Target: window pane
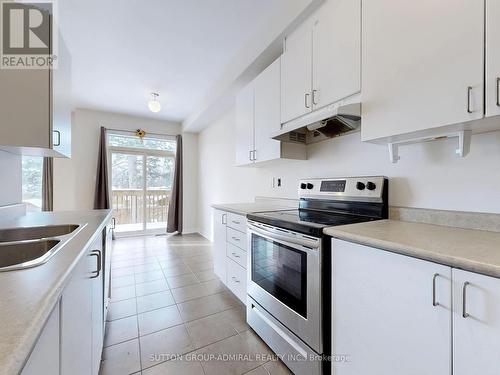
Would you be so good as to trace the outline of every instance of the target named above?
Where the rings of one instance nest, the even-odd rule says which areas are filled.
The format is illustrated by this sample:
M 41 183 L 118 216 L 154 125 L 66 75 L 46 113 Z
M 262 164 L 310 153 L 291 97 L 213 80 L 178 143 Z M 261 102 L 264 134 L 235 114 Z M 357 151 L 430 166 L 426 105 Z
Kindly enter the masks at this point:
M 139 155 L 112 153 L 112 189 L 133 189 L 141 190 L 143 187 L 143 157 Z
M 173 178 L 174 158 L 168 157 L 147 156 L 147 188 L 150 190 L 156 189 L 163 190 L 171 190 L 172 186 Z
M 43 157 L 38 157 L 22 156 L 22 197 L 23 203 L 26 203 L 28 211 L 40 211 L 42 206 L 42 179 Z
M 175 152 L 176 148 L 176 144 L 175 140 L 170 140 L 158 138 L 149 137 L 145 137 L 141 140 L 139 137 L 131 135 L 124 135 L 110 134 L 108 138 L 108 142 L 110 146 L 121 147 L 128 147 L 144 149 L 157 150 L 161 150 L 166 151 Z

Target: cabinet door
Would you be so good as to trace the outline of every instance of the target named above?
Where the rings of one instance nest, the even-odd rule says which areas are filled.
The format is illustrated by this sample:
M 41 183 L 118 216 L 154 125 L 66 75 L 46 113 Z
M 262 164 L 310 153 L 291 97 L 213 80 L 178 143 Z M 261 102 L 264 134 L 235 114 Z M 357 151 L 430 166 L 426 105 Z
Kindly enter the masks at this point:
M 280 59 L 278 59 L 264 70 L 254 81 L 255 91 L 255 156 L 256 162 L 265 161 L 280 158 L 281 154 L 281 146 L 280 142 L 271 138 L 272 134 L 280 131 Z
M 63 155 L 67 156 L 71 156 L 71 68 L 71 57 L 69 52 L 63 39 L 59 35 L 58 56 L 58 62 L 57 69 L 51 70 L 52 78 L 52 123 L 53 137 L 52 141 L 53 149 Z
M 285 123 L 312 111 L 312 100 L 311 96 L 312 84 L 312 28 L 311 21 L 308 20 L 286 38 L 284 52 L 281 58 L 281 122 Z
M 93 243 L 90 248 L 91 257 L 89 270 L 91 275 L 90 278 L 92 302 L 92 375 L 98 375 L 104 338 L 104 280 L 103 276 L 104 272 L 103 267 L 102 236 L 99 236 Z
M 59 356 L 60 343 L 59 326 L 60 321 L 59 304 L 57 304 L 44 327 L 42 332 L 30 356 L 21 373 L 21 375 L 38 375 L 42 374 L 47 375 L 56 375 L 60 374 L 60 370 L 59 365 L 60 361 Z
M 360 92 L 361 78 L 361 0 L 329 0 L 319 9 L 314 19 L 313 38 L 313 108 L 317 109 L 325 106 L 354 94 Z
M 333 361 L 333 371 L 334 375 L 352 375 L 369 374 L 442 375 L 451 374 L 451 268 L 425 261 L 339 240 L 333 240 L 332 250 L 332 345 L 334 353 L 348 355 L 348 361 Z
M 112 249 L 112 237 L 113 231 L 111 222 L 107 224 L 105 231 L 104 254 L 104 304 L 104 323 L 106 323 L 107 312 L 108 310 L 110 298 L 111 269 Z
M 238 95 L 236 101 L 236 122 L 235 133 L 236 155 L 236 165 L 245 165 L 253 163 L 254 139 L 254 85 L 251 83 L 242 90 Z
M 499 317 L 500 305 L 500 280 L 495 278 L 460 270 L 453 269 L 453 346 L 454 350 L 453 361 L 453 375 L 468 375 L 472 374 L 491 375 L 498 374 L 500 366 L 500 353 L 498 345 L 500 341 L 500 321 Z M 468 283 L 465 287 L 465 307 L 464 304 L 464 283 Z
M 87 375 L 92 374 L 92 292 L 89 271 L 95 269 L 95 260 L 86 253 L 73 270 L 73 274 L 68 284 L 63 292 L 61 302 L 61 373 L 64 375 Z
M 363 25 L 362 32 L 362 120 L 362 140 L 370 140 L 434 128 L 451 124 L 456 124 L 483 117 L 484 0 L 427 0 L 417 1 L 383 0 L 363 1 L 362 14 Z
M 486 3 L 486 83 L 486 116 L 500 115 L 500 22 L 500 2 L 497 0 L 487 0 Z
M 213 241 L 214 259 L 214 271 L 216 275 L 220 278 L 223 283 L 226 283 L 226 262 L 225 264 L 226 256 L 226 230 L 227 216 L 226 212 L 219 210 L 214 210 L 213 223 L 214 237 Z
M 48 69 L 25 70 L 9 69 L 0 69 L 0 118 L 2 133 L 0 140 L 0 146 L 32 147 L 48 149 L 51 145 L 50 106 L 50 74 Z

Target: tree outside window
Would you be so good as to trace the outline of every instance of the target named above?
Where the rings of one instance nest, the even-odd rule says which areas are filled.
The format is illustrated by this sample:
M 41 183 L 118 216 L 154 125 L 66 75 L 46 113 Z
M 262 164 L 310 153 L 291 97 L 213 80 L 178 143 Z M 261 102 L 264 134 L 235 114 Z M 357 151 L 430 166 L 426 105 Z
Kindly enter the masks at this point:
M 43 158 L 39 157 L 23 156 L 22 159 L 22 200 L 26 205 L 28 211 L 41 211 L 42 203 L 42 180 Z

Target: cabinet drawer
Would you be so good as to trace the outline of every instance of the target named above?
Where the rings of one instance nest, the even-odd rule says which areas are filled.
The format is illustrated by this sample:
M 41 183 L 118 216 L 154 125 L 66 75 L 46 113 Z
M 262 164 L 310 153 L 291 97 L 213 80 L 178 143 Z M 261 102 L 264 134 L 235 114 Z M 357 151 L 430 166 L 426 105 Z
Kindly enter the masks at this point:
M 246 218 L 245 216 L 227 212 L 227 226 L 231 228 L 235 229 L 241 232 L 246 233 L 247 224 L 246 222 Z
M 226 257 L 227 288 L 228 287 L 245 305 L 246 303 L 247 285 L 246 274 L 246 270 L 238 264 L 232 260 Z
M 246 243 L 247 239 L 246 234 L 235 230 L 231 228 L 227 228 L 227 242 L 236 246 L 245 251 L 246 251 L 247 245 Z
M 238 247 L 233 245 L 234 244 L 228 244 L 227 249 L 227 254 L 226 252 L 227 257 L 228 257 L 246 269 L 247 265 L 247 252 Z

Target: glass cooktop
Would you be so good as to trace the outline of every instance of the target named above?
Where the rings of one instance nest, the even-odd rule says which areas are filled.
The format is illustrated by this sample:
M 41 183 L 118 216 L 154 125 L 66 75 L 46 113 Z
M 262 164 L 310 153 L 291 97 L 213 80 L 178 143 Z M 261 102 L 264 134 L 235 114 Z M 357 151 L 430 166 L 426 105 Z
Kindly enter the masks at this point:
M 358 223 L 373 220 L 371 217 L 354 215 L 350 214 L 300 209 L 302 210 L 277 211 L 256 213 L 248 215 L 248 219 L 281 228 L 287 229 L 321 238 L 323 228 L 327 227 L 334 226 Z

